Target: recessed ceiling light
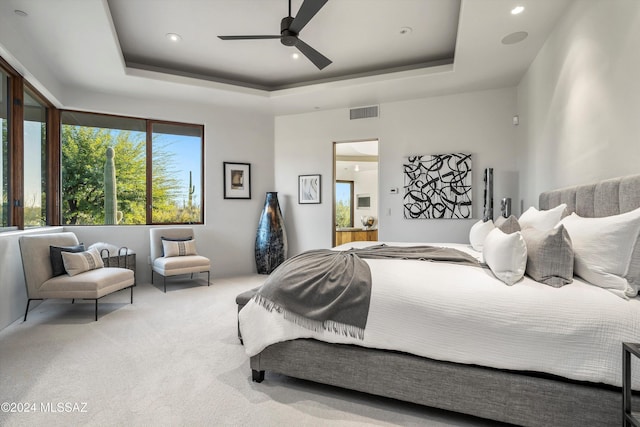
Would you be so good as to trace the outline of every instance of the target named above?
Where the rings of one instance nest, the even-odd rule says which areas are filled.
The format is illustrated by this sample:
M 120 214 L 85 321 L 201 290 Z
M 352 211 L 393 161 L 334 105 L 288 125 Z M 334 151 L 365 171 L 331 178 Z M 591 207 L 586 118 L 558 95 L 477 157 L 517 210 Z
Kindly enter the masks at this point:
M 173 42 L 179 42 L 182 38 L 179 34 L 175 33 L 168 33 L 167 32 L 166 37 Z
M 523 31 L 519 31 L 521 32 L 516 32 L 509 34 L 506 36 L 501 40 L 502 44 L 509 45 L 518 43 L 524 40 L 528 37 L 528 33 Z
M 293 52 L 295 53 L 291 53 L 293 54 L 291 55 L 293 59 L 298 59 L 300 56 L 297 52 Z
M 410 27 L 401 27 L 399 33 L 402 35 L 407 35 L 411 33 L 412 32 L 412 28 Z
M 15 9 L 14 12 L 17 16 L 24 17 L 28 16 L 28 13 L 22 10 Z
M 522 6 L 517 6 L 511 10 L 511 14 L 514 15 L 515 15 L 519 14 L 523 12 L 525 8 Z

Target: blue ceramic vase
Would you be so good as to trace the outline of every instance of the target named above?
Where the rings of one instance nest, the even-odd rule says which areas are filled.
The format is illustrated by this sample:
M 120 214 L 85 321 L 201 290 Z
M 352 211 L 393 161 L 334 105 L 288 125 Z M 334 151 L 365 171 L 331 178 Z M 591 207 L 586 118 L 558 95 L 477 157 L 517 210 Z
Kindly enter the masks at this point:
M 264 208 L 261 214 L 258 226 L 255 247 L 255 254 L 257 270 L 258 274 L 269 274 L 278 266 L 285 261 L 287 254 L 287 241 L 282 214 L 278 203 L 277 192 L 267 192 Z

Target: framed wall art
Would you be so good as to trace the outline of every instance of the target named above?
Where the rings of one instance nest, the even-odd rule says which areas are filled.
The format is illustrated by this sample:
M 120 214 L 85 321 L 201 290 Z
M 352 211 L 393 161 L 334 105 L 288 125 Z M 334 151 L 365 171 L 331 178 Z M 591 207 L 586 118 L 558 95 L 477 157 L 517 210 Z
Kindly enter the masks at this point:
M 471 154 L 461 153 L 435 155 L 413 156 L 408 158 L 408 162 L 404 166 L 404 218 L 409 219 L 460 219 L 472 217 L 472 163 Z
M 298 192 L 299 192 L 298 199 L 298 204 L 317 204 L 321 203 L 321 175 L 317 174 L 313 175 L 299 175 Z
M 224 176 L 224 199 L 251 199 L 251 167 L 249 163 L 245 163 L 223 162 Z

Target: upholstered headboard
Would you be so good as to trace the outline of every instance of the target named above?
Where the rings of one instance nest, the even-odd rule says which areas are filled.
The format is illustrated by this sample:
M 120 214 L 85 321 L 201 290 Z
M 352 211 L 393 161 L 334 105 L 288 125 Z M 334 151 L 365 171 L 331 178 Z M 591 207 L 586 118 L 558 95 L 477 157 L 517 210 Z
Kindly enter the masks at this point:
M 585 217 L 603 217 L 627 212 L 640 207 L 640 175 L 633 175 L 600 181 L 596 183 L 565 188 L 541 193 L 539 197 L 539 209 L 549 209 L 566 202 L 569 213 L 575 212 L 579 215 Z

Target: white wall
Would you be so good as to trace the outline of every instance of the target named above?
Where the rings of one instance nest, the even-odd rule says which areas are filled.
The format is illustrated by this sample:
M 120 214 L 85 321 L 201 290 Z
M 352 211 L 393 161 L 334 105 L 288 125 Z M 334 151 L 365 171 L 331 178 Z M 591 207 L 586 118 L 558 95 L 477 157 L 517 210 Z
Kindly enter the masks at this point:
M 354 227 L 362 227 L 361 216 L 373 216 L 375 219 L 374 228 L 377 228 L 379 216 L 378 206 L 379 180 L 379 175 L 377 170 L 362 170 L 354 175 L 356 175 L 354 182 Z M 358 209 L 357 200 L 358 195 L 370 195 L 370 208 Z
M 537 205 L 537 196 L 541 191 L 640 172 L 640 24 L 640 2 L 636 0 L 593 0 L 574 2 L 559 22 L 518 87 L 518 108 L 521 124 L 518 130 L 521 149 L 521 192 L 525 205 Z
M 331 202 L 333 195 L 332 176 L 333 172 L 332 145 L 334 141 L 379 139 L 379 178 L 380 186 L 379 213 L 379 239 L 387 241 L 468 241 L 468 231 L 474 221 L 481 217 L 482 203 L 482 171 L 487 167 L 493 167 L 495 176 L 495 211 L 497 217 L 500 197 L 508 196 L 518 201 L 517 186 L 512 185 L 513 178 L 517 179 L 516 153 L 517 149 L 515 129 L 512 124 L 512 117 L 516 112 L 516 88 L 494 90 L 382 104 L 379 118 L 349 120 L 348 109 L 341 109 L 275 117 L 275 180 L 288 234 L 290 255 L 312 248 L 331 247 Z M 440 154 L 451 152 L 470 152 L 473 156 L 473 198 L 474 220 L 404 220 L 403 215 L 403 163 L 409 155 Z M 322 173 L 322 205 L 298 205 L 297 200 L 297 175 Z M 388 192 L 392 188 L 399 188 L 399 194 L 393 195 Z

